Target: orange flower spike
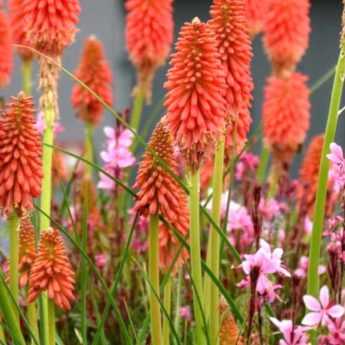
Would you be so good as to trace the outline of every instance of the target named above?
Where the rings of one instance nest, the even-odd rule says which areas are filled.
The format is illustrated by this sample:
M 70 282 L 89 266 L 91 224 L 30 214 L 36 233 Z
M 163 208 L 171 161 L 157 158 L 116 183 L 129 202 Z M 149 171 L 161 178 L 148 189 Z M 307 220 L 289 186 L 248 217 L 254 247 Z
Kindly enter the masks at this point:
M 49 229 L 49 230 L 42 232 L 37 255 L 32 268 L 29 283 L 29 287 L 28 302 L 31 303 L 36 300 L 40 293 L 47 291 L 49 299 L 53 300 L 57 306 L 66 311 L 70 310 L 72 302 L 75 300 L 74 290 L 75 286 L 75 274 L 66 253 L 62 237 L 56 229 Z
M 24 2 L 23 0 L 9 0 L 9 4 L 10 18 L 11 25 L 14 44 L 18 44 L 28 46 L 29 44 L 25 30 L 25 20 L 28 9 L 27 6 L 23 6 Z M 33 55 L 31 49 L 22 48 L 18 48 L 17 50 L 23 60 L 31 60 Z
M 186 194 L 182 188 L 166 168 L 162 166 L 158 159 L 162 160 L 173 173 L 177 174 L 177 162 L 174 156 L 174 150 L 172 138 L 166 126 L 164 117 L 157 125 L 151 137 L 148 148 L 140 165 L 134 188 L 139 190 L 135 206 L 135 210 L 145 216 L 154 215 L 162 215 L 170 224 L 174 226 L 184 235 L 188 230 L 189 222 L 189 214 Z M 155 158 L 152 151 L 156 153 Z
M 20 279 L 19 283 L 21 288 L 23 288 L 27 285 L 29 281 L 29 277 L 33 263 L 36 257 L 35 236 L 35 231 L 30 219 L 27 215 L 21 219 L 20 225 L 20 229 L 19 238 L 20 238 L 19 245 L 19 265 Z
M 266 12 L 266 8 L 265 7 L 267 3 L 268 0 L 246 0 L 246 11 L 249 30 L 251 36 L 253 37 L 258 34 L 263 30 L 264 20 Z
M 39 196 L 41 192 L 42 168 L 42 148 L 41 139 L 35 125 L 33 101 L 31 97 L 26 97 L 23 93 L 19 93 L 18 97 L 13 97 L 11 101 L 0 118 L 0 208 L 5 213 L 10 213 L 15 209 L 18 213 L 33 209 L 32 199 Z
M 195 18 L 192 23 L 187 23 L 182 27 L 176 47 L 176 51 L 172 56 L 165 86 L 168 91 L 165 100 L 165 105 L 167 109 L 167 121 L 173 135 L 190 168 L 197 169 L 201 163 L 201 159 L 212 144 L 219 136 L 224 127 L 227 110 L 225 99 L 226 85 L 223 71 L 213 32 L 207 24 L 201 23 L 199 19 Z
M 74 40 L 75 34 L 77 30 L 76 26 L 79 21 L 80 9 L 79 0 L 22 0 L 22 6 L 23 13 L 26 13 L 25 20 L 25 25 L 23 30 L 26 34 L 27 42 L 34 48 L 43 53 L 53 57 L 61 56 L 64 48 L 70 45 Z
M 126 38 L 130 59 L 135 66 L 138 72 L 138 88 L 144 91 L 147 99 L 151 97 L 151 84 L 155 72 L 165 61 L 170 51 L 173 40 L 173 31 L 174 27 L 173 18 L 173 7 L 172 9 L 173 0 L 127 0 L 125 4 L 127 10 L 126 29 Z
M 2 2 L 0 0 L 0 87 L 6 87 L 10 81 L 13 65 L 13 60 L 12 41 L 11 32 L 9 22 L 7 16 L 3 10 Z
M 292 73 L 289 77 L 281 79 L 276 77 L 270 77 L 266 86 L 264 98 L 263 111 L 263 129 L 265 141 L 270 145 L 274 155 L 279 159 L 282 159 L 289 163 L 300 145 L 304 142 L 310 123 L 310 110 L 311 106 L 309 97 L 310 93 L 307 83 L 307 77 L 299 73 Z
M 246 15 L 246 5 L 245 0 L 214 0 L 210 11 L 211 19 L 208 23 L 215 33 L 218 49 L 225 72 L 227 88 L 226 99 L 231 115 L 236 114 L 244 107 L 249 108 L 252 97 L 253 83 L 251 75 L 250 67 L 252 56 L 252 50 Z
M 77 77 L 102 98 L 108 105 L 112 105 L 112 74 L 107 60 L 106 60 L 103 46 L 101 42 L 93 36 L 92 36 L 86 40 L 80 64 L 75 73 Z M 82 120 L 95 126 L 99 124 L 104 107 L 97 99 L 78 83 L 74 85 L 72 92 L 72 104 L 79 116 Z
M 287 70 L 293 70 L 295 66 L 303 56 L 309 44 L 309 35 L 311 30 L 310 25 L 309 11 L 310 7 L 310 0 L 267 0 L 267 4 L 266 11 L 264 29 L 264 45 L 269 56 L 272 61 L 273 67 L 276 73 L 280 74 Z

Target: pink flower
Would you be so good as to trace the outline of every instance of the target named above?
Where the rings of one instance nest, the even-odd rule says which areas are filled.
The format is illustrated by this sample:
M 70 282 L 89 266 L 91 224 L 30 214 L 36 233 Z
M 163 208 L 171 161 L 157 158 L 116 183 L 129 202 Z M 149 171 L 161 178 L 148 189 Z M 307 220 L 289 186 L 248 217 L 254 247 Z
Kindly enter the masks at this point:
M 184 306 L 180 307 L 180 317 L 186 321 L 191 321 L 192 317 L 191 310 L 189 306 Z
M 45 125 L 44 116 L 43 112 L 39 112 L 37 115 L 36 124 L 36 128 L 40 134 L 44 134 L 43 133 L 45 129 Z M 56 121 L 54 125 L 54 133 L 57 134 L 61 133 L 64 131 L 64 127 L 62 125 L 59 121 Z
M 327 338 L 329 345 L 344 345 L 345 343 L 345 320 L 341 319 L 337 318 L 339 319 L 333 320 L 327 325 L 330 334 Z
M 99 268 L 104 268 L 107 262 L 107 258 L 106 255 L 101 253 L 102 254 L 96 254 L 95 257 L 96 266 Z
M 304 228 L 305 234 L 310 235 L 311 235 L 313 226 L 313 222 L 311 220 L 307 215 L 304 220 Z
M 343 153 L 343 151 L 341 147 L 335 143 L 331 143 L 330 148 L 330 152 L 327 156 L 327 157 L 331 162 L 330 177 L 335 184 L 336 190 L 340 190 L 345 187 L 345 159 Z
M 299 261 L 298 267 L 297 268 L 294 272 L 294 275 L 299 278 L 302 279 L 306 277 L 307 276 L 308 266 L 308 257 L 304 256 L 302 256 Z M 326 267 L 322 265 L 319 265 L 319 267 L 318 271 L 319 275 L 324 274 L 326 271 Z
M 245 175 L 249 172 L 255 172 L 258 166 L 259 162 L 259 157 L 249 152 L 246 152 L 242 154 L 240 159 L 236 166 L 236 169 L 235 176 L 237 180 L 242 180 Z
M 309 326 L 328 325 L 331 321 L 332 318 L 336 319 L 341 317 L 345 312 L 345 308 L 339 305 L 331 305 L 329 297 L 329 290 L 327 286 L 323 286 L 320 291 L 319 301 L 314 297 L 310 295 L 305 295 L 303 298 L 305 305 L 311 312 L 306 315 L 302 320 L 302 324 Z
M 284 338 L 280 340 L 279 345 L 308 345 L 309 343 L 308 337 L 305 332 L 309 329 L 307 327 L 299 326 L 294 325 L 292 321 L 290 320 L 285 320 L 279 321 L 278 319 L 274 318 L 271 317 L 270 319 L 273 324 L 279 329 L 280 333 L 282 333 L 283 337 Z
M 259 210 L 263 216 L 264 219 L 270 221 L 274 218 L 280 214 L 281 207 L 279 201 L 278 203 L 275 199 L 271 198 L 272 199 L 261 199 L 260 202 L 259 206 Z

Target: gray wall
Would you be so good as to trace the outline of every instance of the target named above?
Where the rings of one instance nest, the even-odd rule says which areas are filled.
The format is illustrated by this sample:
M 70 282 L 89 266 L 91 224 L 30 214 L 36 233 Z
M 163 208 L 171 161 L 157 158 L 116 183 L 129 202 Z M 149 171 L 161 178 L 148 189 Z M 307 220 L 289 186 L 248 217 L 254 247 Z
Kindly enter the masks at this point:
M 78 34 L 74 45 L 66 50 L 63 62 L 68 69 L 74 70 L 79 59 L 83 41 L 89 34 L 94 34 L 104 42 L 107 56 L 113 68 L 115 78 L 114 87 L 114 94 L 116 101 L 116 107 L 121 110 L 129 106 L 131 88 L 135 80 L 134 72 L 128 60 L 125 47 L 123 31 L 124 27 L 123 1 L 117 0 L 81 0 L 82 11 Z M 311 85 L 325 73 L 336 62 L 338 50 L 338 40 L 340 28 L 341 6 L 341 0 L 312 0 L 312 32 L 310 49 L 300 65 L 300 70 L 310 76 Z M 60 85 L 60 105 L 62 122 L 66 129 L 61 136 L 61 140 L 75 141 L 82 140 L 83 132 L 83 127 L 80 121 L 76 119 L 70 104 L 70 95 L 72 83 L 67 76 L 62 75 Z M 253 128 L 257 125 L 260 115 L 264 81 L 270 70 L 269 64 L 262 50 L 261 39 L 257 38 L 254 43 L 255 56 L 253 64 L 253 72 L 256 86 L 253 113 L 255 120 Z M 198 16 L 205 21 L 208 17 L 208 8 L 211 2 L 210 0 L 176 0 L 175 5 L 175 18 L 176 22 L 175 35 L 182 23 Z M 331 85 L 329 81 L 312 96 L 312 127 L 309 135 L 317 134 L 324 129 L 327 113 Z M 163 97 L 162 85 L 167 68 L 162 68 L 155 79 L 153 105 Z M 8 89 L 0 91 L 6 97 L 15 94 L 20 90 L 20 70 L 18 62 L 13 77 L 12 83 Z M 338 131 L 338 141 L 345 145 L 345 117 L 342 117 Z M 97 131 L 97 145 L 101 145 L 103 136 L 101 127 Z M 106 114 L 104 118 L 104 124 L 111 124 L 113 120 L 110 114 Z M 146 121 L 149 121 L 149 109 L 146 109 Z

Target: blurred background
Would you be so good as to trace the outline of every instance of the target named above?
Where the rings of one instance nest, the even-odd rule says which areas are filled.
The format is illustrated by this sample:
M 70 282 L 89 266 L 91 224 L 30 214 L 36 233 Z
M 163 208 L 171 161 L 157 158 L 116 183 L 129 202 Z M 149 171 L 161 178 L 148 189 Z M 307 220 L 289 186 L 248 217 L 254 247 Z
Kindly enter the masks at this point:
M 68 69 L 73 71 L 78 64 L 84 39 L 93 33 L 103 41 L 108 59 L 113 69 L 114 79 L 114 96 L 116 108 L 121 111 L 130 106 L 131 91 L 135 81 L 134 71 L 128 59 L 124 38 L 125 15 L 123 0 L 80 0 L 82 8 L 79 30 L 74 45 L 67 49 L 62 62 Z M 312 31 L 309 49 L 298 69 L 309 76 L 310 84 L 312 86 L 333 67 L 337 59 L 341 12 L 341 0 L 311 0 L 312 4 L 311 16 L 312 20 Z M 72 82 L 67 76 L 62 74 L 60 84 L 60 98 L 61 121 L 66 130 L 60 135 L 59 140 L 71 143 L 81 142 L 83 135 L 83 125 L 75 116 L 70 104 L 70 97 Z M 270 71 L 270 65 L 263 50 L 260 36 L 254 40 L 254 58 L 252 68 L 255 84 L 253 112 L 254 122 L 251 129 L 257 128 L 260 118 L 264 82 Z M 312 94 L 312 125 L 308 138 L 323 131 L 327 115 L 330 92 L 332 83 L 332 78 Z M 208 10 L 212 0 L 175 0 L 175 37 L 183 23 L 197 16 L 204 20 L 208 20 Z M 143 126 L 147 125 L 151 128 L 156 121 L 152 117 L 152 113 L 156 113 L 156 117 L 161 116 L 163 111 L 153 111 L 161 101 L 164 94 L 162 86 L 167 66 L 159 70 L 155 80 L 152 106 L 145 109 L 145 114 L 143 118 Z M 21 87 L 20 66 L 18 58 L 11 85 L 5 90 L 0 91 L 1 95 L 7 98 L 17 93 Z M 104 115 L 104 121 L 102 125 L 96 132 L 96 146 L 101 147 L 103 140 L 102 126 L 115 123 L 110 113 Z M 345 113 L 336 136 L 339 144 L 345 145 Z M 35 73 L 34 89 L 37 90 L 37 67 Z

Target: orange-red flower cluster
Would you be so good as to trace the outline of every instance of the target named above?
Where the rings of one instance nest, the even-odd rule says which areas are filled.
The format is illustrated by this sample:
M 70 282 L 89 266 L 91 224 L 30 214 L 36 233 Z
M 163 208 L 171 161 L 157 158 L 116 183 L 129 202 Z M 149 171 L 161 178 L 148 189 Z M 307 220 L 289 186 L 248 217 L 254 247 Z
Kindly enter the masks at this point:
M 31 46 L 45 54 L 55 57 L 62 55 L 63 49 L 73 42 L 76 31 L 77 31 L 76 26 L 79 21 L 80 9 L 79 0 L 22 0 L 20 13 L 25 13 L 25 25 L 23 30 L 26 34 L 27 41 Z
M 177 162 L 174 153 L 172 137 L 166 126 L 164 117 L 158 124 L 155 129 L 150 140 L 148 148 L 139 167 L 138 173 L 134 187 L 139 190 L 134 210 L 145 216 L 156 215 L 162 215 L 166 221 L 173 226 L 184 236 L 188 233 L 189 221 L 189 214 L 186 193 L 171 174 L 172 173 L 177 174 Z M 172 238 L 166 236 L 166 229 L 163 228 L 163 232 L 160 236 L 160 244 L 166 248 L 170 248 L 177 243 Z M 168 262 L 171 254 L 166 252 L 168 259 L 163 262 Z M 172 171 L 167 172 L 167 167 Z
M 264 138 L 271 148 L 273 152 L 279 160 L 289 163 L 300 145 L 304 142 L 310 122 L 310 110 L 309 89 L 307 85 L 307 77 L 299 73 L 294 73 L 286 78 L 270 77 L 266 86 L 263 109 L 263 124 Z
M 244 343 L 235 320 L 232 315 L 228 306 L 224 301 L 221 301 L 220 305 L 221 319 L 221 323 L 219 335 L 220 345 L 243 345 Z
M 264 19 L 266 14 L 266 5 L 268 0 L 246 0 L 246 11 L 248 24 L 250 33 L 252 37 L 258 34 L 262 31 L 264 23 Z
M 19 265 L 20 279 L 19 283 L 22 288 L 26 286 L 29 282 L 29 278 L 32 266 L 36 257 L 35 231 L 30 219 L 29 216 L 25 216 L 21 219 L 20 226 L 20 231 L 19 236 L 20 240 L 19 245 Z
M 221 66 L 220 58 L 214 38 L 214 34 L 210 27 L 196 18 L 192 23 L 187 23 L 182 27 L 176 47 L 176 52 L 172 55 L 171 66 L 168 72 L 165 87 L 168 91 L 165 100 L 165 105 L 167 109 L 167 122 L 190 168 L 196 168 L 201 164 L 201 159 L 210 146 L 219 136 L 224 127 L 227 110 L 225 99 L 226 86 L 224 75 L 224 71 Z
M 11 32 L 7 15 L 3 11 L 2 7 L 2 3 L 0 0 L 0 87 L 4 87 L 9 83 L 11 75 L 13 64 L 12 41 Z
M 22 45 L 29 46 L 29 44 L 26 33 L 25 28 L 25 20 L 28 9 L 28 7 L 23 5 L 23 0 L 9 0 L 10 19 L 11 23 L 12 33 L 14 43 Z M 31 49 L 21 48 L 16 49 L 20 55 L 22 59 L 26 60 L 30 60 L 33 55 Z
M 173 0 L 127 0 L 125 5 L 128 12 L 126 23 L 126 40 L 130 58 L 137 69 L 138 73 L 138 79 L 139 87 L 145 91 L 147 97 L 150 97 L 152 80 L 156 69 L 164 63 L 170 51 L 173 39 L 173 15 L 172 4 Z
M 35 125 L 34 112 L 35 112 L 32 98 L 20 93 L 17 98 L 13 97 L 0 119 L 0 207 L 6 214 L 14 210 L 19 211 L 31 210 L 33 206 L 32 199 L 39 196 L 41 191 L 42 169 L 42 148 L 41 139 Z
M 268 0 L 266 9 L 264 33 L 264 43 L 268 54 L 272 61 L 273 67 L 279 75 L 286 70 L 292 70 L 300 60 L 304 54 L 309 44 L 310 22 L 309 14 L 310 0 Z
M 65 249 L 62 237 L 56 229 L 49 229 L 49 230 L 42 232 L 40 240 L 38 252 L 32 268 L 29 283 L 29 291 L 28 300 L 31 304 L 42 292 L 47 291 L 49 299 L 53 300 L 55 304 L 67 312 L 71 308 L 71 304 L 75 299 L 74 291 L 75 281 L 75 275 L 67 255 Z
M 92 36 L 86 40 L 80 64 L 75 73 L 78 78 L 83 82 L 108 104 L 112 105 L 112 75 L 111 70 L 105 56 L 102 44 L 99 40 Z M 77 83 L 72 90 L 72 104 L 79 116 L 82 120 L 95 126 L 99 124 L 104 107 L 98 100 L 83 87 Z
M 252 51 L 246 15 L 246 7 L 245 0 L 214 0 L 210 11 L 211 17 L 209 24 L 215 34 L 218 49 L 225 73 L 227 87 L 226 98 L 227 104 L 231 115 L 239 113 L 243 108 L 248 109 L 250 105 L 252 97 L 253 83 L 250 70 L 250 66 L 252 57 Z

